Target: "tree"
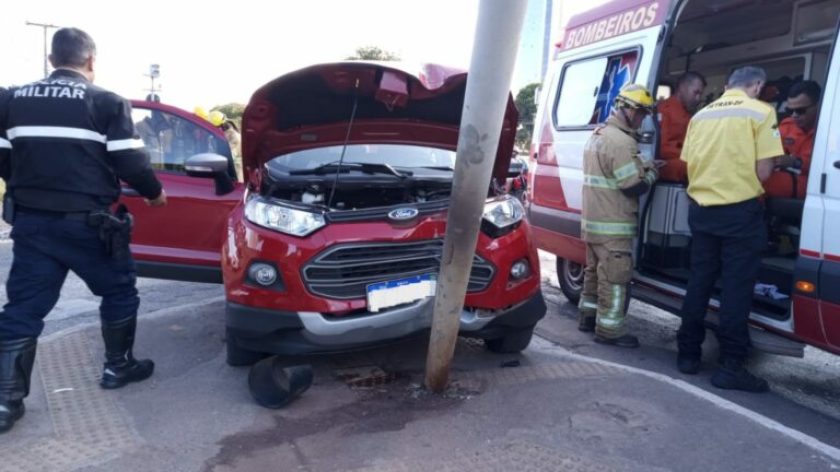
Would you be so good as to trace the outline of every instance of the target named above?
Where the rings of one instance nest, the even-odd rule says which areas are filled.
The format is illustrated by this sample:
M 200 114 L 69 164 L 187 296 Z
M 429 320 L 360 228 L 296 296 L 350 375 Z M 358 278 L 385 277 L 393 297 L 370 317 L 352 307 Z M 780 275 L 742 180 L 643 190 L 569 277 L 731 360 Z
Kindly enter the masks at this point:
M 237 127 L 241 129 L 241 121 L 243 113 L 244 113 L 245 105 L 238 103 L 226 103 L 228 104 L 218 105 L 212 108 L 211 111 L 219 111 L 223 113 L 228 119 L 234 121 Z
M 521 148 L 528 148 L 530 144 L 533 132 L 535 115 L 537 110 L 537 105 L 535 100 L 535 96 L 537 89 L 540 85 L 539 83 L 532 83 L 520 89 L 515 98 L 515 103 L 519 113 L 519 125 L 516 136 L 516 144 Z
M 363 60 L 386 61 L 398 61 L 402 59 L 399 56 L 393 52 L 387 51 L 375 46 L 363 46 L 357 48 L 354 55 L 346 58 L 348 60 Z

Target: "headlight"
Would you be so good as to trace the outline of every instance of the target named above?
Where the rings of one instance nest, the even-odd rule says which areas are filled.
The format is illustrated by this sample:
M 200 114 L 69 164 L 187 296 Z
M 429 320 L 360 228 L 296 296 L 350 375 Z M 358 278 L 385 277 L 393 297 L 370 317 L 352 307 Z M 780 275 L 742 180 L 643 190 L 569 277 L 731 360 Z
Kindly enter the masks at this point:
M 301 237 L 309 234 L 326 225 L 323 215 L 284 206 L 255 197 L 247 202 L 245 208 L 245 215 L 248 221 L 261 226 L 284 233 Z
M 484 233 L 493 238 L 497 238 L 509 233 L 518 227 L 524 216 L 524 209 L 519 200 L 511 197 L 504 197 L 503 199 L 491 201 L 486 203 L 482 220 L 481 229 Z
M 504 199 L 488 202 L 485 206 L 483 220 L 499 230 L 511 230 L 523 219 L 524 213 L 524 209 L 518 199 L 506 197 Z

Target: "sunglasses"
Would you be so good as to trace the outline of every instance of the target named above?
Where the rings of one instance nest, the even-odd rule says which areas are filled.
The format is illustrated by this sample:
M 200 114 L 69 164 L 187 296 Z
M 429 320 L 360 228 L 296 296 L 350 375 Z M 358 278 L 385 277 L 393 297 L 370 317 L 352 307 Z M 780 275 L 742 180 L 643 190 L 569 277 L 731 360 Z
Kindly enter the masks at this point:
M 792 113 L 790 114 L 802 115 L 806 113 L 808 109 L 809 109 L 815 105 L 812 104 L 807 106 L 795 108 L 788 108 L 788 110 Z

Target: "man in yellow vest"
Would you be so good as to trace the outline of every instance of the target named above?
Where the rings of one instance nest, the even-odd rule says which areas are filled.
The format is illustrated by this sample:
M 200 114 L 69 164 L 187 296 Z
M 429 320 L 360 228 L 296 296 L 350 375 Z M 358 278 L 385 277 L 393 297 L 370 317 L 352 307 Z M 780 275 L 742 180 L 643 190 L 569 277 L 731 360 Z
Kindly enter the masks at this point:
M 705 335 L 704 319 L 716 280 L 720 278 L 720 305 L 717 335 L 720 346 L 720 365 L 710 382 L 719 388 L 759 392 L 768 390 L 768 382 L 751 374 L 744 366 L 749 348 L 748 318 L 751 310 L 753 292 L 767 238 L 762 203 L 759 198 L 763 194 L 762 183 L 772 172 L 775 158 L 784 154 L 774 109 L 757 99 L 767 77 L 763 69 L 749 66 L 735 70 L 728 79 L 727 90 L 720 98 L 701 110 L 691 119 L 681 157 L 687 164 L 689 185 L 687 190 L 690 197 L 689 222 L 692 233 L 691 260 L 691 274 L 681 313 L 682 321 L 678 334 L 678 348 L 677 367 L 682 373 L 695 374 L 700 370 L 701 348 Z
M 579 326 L 580 331 L 595 331 L 595 342 L 629 348 L 639 347 L 637 337 L 626 333 L 624 323 L 629 283 L 632 277 L 632 242 L 637 233 L 639 199 L 657 179 L 657 172 L 653 164 L 640 158 L 636 133 L 643 121 L 653 110 L 654 100 L 646 88 L 637 84 L 629 84 L 622 88 L 615 100 L 615 108 L 605 124 L 595 130 L 586 145 L 584 152 L 584 181 L 582 215 L 582 238 L 586 242 L 587 256 L 583 291 L 579 306 L 580 311 Z

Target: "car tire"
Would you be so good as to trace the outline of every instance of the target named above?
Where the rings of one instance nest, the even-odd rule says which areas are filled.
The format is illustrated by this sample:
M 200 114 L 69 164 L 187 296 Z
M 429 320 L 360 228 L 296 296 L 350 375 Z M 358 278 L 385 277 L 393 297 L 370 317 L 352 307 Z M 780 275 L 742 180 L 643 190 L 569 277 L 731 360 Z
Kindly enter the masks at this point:
M 583 290 L 584 270 L 584 266 L 568 259 L 563 259 L 558 257 L 556 260 L 556 268 L 560 289 L 570 303 L 577 305 L 580 299 Z
M 226 336 L 226 361 L 229 366 L 239 367 L 242 366 L 250 366 L 265 358 L 267 355 L 263 353 L 245 349 L 237 345 L 235 337 L 228 332 Z
M 534 326 L 528 328 L 511 331 L 499 338 L 489 339 L 485 339 L 485 345 L 488 350 L 494 353 L 506 354 L 511 353 L 518 353 L 527 348 L 533 336 Z

